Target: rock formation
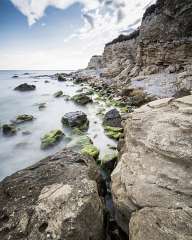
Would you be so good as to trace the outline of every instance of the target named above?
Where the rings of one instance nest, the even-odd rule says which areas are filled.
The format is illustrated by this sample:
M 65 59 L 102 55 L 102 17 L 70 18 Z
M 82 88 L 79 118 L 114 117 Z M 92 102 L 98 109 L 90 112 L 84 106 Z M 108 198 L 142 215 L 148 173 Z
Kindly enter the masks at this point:
M 98 194 L 96 179 L 97 179 L 97 171 L 96 166 L 93 160 L 89 158 L 67 150 L 63 151 L 45 159 L 26 169 L 18 172 L 2 181 L 0 184 L 0 240 L 32 239 L 31 240 L 43 239 L 90 240 L 99 240 L 103 239 L 103 213 L 102 204 Z
M 145 105 L 129 115 L 125 125 L 125 136 L 124 145 L 121 151 L 121 156 L 116 168 L 112 174 L 112 186 L 113 198 L 116 210 L 116 218 L 119 225 L 130 236 L 130 240 L 162 239 L 184 239 L 186 240 L 191 239 L 192 227 L 192 149 L 192 95 L 177 99 L 168 98 L 155 101 Z

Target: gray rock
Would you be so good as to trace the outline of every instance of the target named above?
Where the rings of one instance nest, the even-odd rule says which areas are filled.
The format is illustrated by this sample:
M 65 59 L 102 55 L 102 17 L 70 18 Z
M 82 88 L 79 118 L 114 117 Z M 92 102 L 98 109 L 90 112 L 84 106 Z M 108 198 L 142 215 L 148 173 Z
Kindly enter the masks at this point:
M 4 124 L 2 127 L 2 131 L 4 135 L 9 136 L 11 136 L 16 134 L 17 130 L 14 124 Z
M 95 163 L 92 159 L 64 149 L 63 151 L 44 159 L 32 166 L 16 173 L 2 181 L 0 184 L 0 234 L 1 240 L 22 240 L 26 239 L 35 240 L 40 239 L 44 240 L 53 239 L 78 240 L 100 240 L 104 239 L 103 232 L 103 210 L 101 201 L 98 194 L 96 179 L 98 175 Z
M 131 113 L 125 124 L 125 139 L 123 148 L 121 150 L 121 156 L 115 169 L 112 174 L 112 186 L 113 198 L 116 210 L 116 218 L 120 226 L 127 234 L 130 233 L 130 240 L 138 240 L 155 239 L 159 240 L 170 239 L 191 239 L 191 233 L 192 215 L 187 214 L 188 209 L 192 207 L 192 189 L 191 185 L 192 181 L 192 133 L 192 95 L 175 100 L 171 98 L 158 100 L 147 104 Z M 158 223 L 155 226 L 155 219 L 159 219 Z M 135 215 L 132 213 L 139 211 Z M 128 224 L 131 219 L 131 225 Z
M 22 83 L 24 84 L 21 84 L 14 89 L 14 90 L 23 92 L 28 91 L 32 91 L 36 89 L 36 86 L 34 85 L 30 85 L 26 83 Z
M 122 127 L 121 122 L 121 116 L 118 110 L 117 109 L 113 109 L 109 111 L 105 114 L 103 122 L 103 125 L 107 126 L 120 128 Z
M 91 102 L 92 102 L 91 96 L 90 98 L 86 93 L 82 93 L 80 94 L 74 95 L 72 98 L 72 100 L 76 103 L 80 104 L 81 105 L 85 105 Z

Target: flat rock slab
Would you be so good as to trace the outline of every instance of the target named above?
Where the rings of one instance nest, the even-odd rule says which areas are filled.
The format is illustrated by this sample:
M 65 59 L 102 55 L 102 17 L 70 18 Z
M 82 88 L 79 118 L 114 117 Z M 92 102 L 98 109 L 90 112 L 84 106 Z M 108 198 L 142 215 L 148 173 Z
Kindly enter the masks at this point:
M 103 239 L 103 213 L 102 204 L 98 194 L 96 179 L 98 175 L 95 163 L 92 159 L 73 152 L 69 150 L 64 150 L 54 155 L 46 158 L 32 166 L 16 173 L 0 182 L 0 240 L 22 240 L 26 239 L 35 240 L 40 239 L 45 240 L 49 239 L 84 240 L 99 240 Z

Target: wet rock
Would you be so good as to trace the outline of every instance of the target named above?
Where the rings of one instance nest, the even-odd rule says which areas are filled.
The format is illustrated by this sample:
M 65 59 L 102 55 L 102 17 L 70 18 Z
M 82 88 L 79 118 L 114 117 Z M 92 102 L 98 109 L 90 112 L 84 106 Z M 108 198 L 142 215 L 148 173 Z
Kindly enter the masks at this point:
M 61 141 L 64 135 L 64 133 L 60 130 L 55 130 L 51 131 L 48 133 L 44 135 L 45 136 L 41 138 L 41 147 L 42 149 L 46 149 L 54 146 Z
M 25 131 L 23 131 L 22 134 L 23 135 L 25 136 L 33 134 L 29 131 L 27 130 Z
M 13 124 L 5 124 L 3 125 L 2 126 L 2 131 L 4 135 L 9 136 L 15 135 L 17 131 L 15 125 Z
M 38 104 L 38 106 L 39 110 L 44 110 L 42 109 L 46 108 L 46 103 L 42 103 Z
M 18 172 L 7 178 L 0 183 L 0 232 L 1 240 L 17 240 L 29 239 L 33 240 L 42 239 L 55 239 L 78 240 L 99 240 L 104 239 L 103 222 L 103 209 L 101 201 L 98 194 L 97 185 L 98 174 L 96 164 L 92 159 L 69 150 L 64 150 L 54 155 L 48 157 L 28 168 Z
M 65 74 L 57 74 L 57 77 L 58 81 L 62 82 L 67 81 L 66 76 Z
M 104 126 L 108 126 L 117 128 L 121 128 L 122 127 L 121 122 L 121 116 L 118 110 L 117 109 L 113 109 L 109 111 L 105 114 L 104 118 L 103 123 Z
M 57 98 L 63 96 L 63 91 L 59 90 L 61 91 L 56 91 L 58 92 L 54 93 L 54 97 Z
M 72 97 L 72 100 L 76 103 L 80 104 L 81 105 L 85 105 L 91 102 L 92 102 L 92 100 L 87 94 L 83 93 L 79 94 L 78 94 Z
M 18 78 L 20 76 L 16 75 L 13 75 L 12 78 Z
M 118 156 L 118 152 L 115 150 L 111 150 L 109 151 L 102 157 L 101 162 L 101 167 L 110 173 L 113 171 L 117 161 Z
M 24 114 L 22 115 L 18 115 L 15 120 L 11 121 L 15 124 L 20 124 L 26 122 L 33 121 L 34 119 L 35 118 L 31 115 Z
M 108 126 L 104 126 L 105 134 L 110 138 L 111 138 L 115 140 L 119 140 L 123 135 L 123 128 L 113 127 Z
M 23 92 L 28 91 L 32 91 L 36 89 L 36 86 L 35 85 L 31 85 L 26 83 L 22 83 L 24 84 L 21 84 L 14 89 L 14 90 Z
M 99 155 L 99 149 L 95 146 L 92 144 L 88 144 L 90 145 L 85 145 L 81 151 L 81 154 L 89 156 L 95 158 L 93 159 L 97 159 Z
M 160 239 L 191 239 L 192 216 L 189 210 L 192 200 L 192 190 L 191 186 L 192 178 L 192 137 L 191 133 L 192 129 L 192 95 L 184 97 L 177 99 L 168 98 L 155 101 L 147 104 L 131 113 L 125 124 L 125 131 L 124 133 L 125 139 L 120 158 L 116 167 L 112 174 L 112 190 L 116 213 L 116 219 L 119 226 L 129 235 L 131 240 Z
M 88 127 L 89 122 L 87 118 L 87 115 L 84 113 L 80 111 L 75 111 L 77 112 L 71 112 L 67 113 L 63 116 L 61 122 L 62 120 L 63 125 L 66 126 L 73 128 L 87 129 Z
M 50 81 L 46 80 L 45 79 L 44 83 L 50 83 Z

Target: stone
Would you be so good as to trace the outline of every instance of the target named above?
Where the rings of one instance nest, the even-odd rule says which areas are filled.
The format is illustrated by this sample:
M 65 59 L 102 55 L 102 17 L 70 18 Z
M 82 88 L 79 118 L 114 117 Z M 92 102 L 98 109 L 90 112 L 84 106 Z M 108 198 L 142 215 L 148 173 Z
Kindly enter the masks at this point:
M 3 125 L 2 126 L 2 130 L 3 134 L 7 136 L 11 136 L 16 134 L 17 130 L 14 124 L 5 124 Z
M 115 150 L 111 150 L 106 153 L 104 155 L 101 159 L 100 162 L 101 160 L 101 167 L 110 173 L 112 172 L 116 164 L 118 157 L 118 152 Z
M 33 240 L 42 239 L 88 240 L 99 240 L 104 239 L 103 222 L 103 208 L 102 203 L 98 194 L 97 182 L 99 179 L 98 171 L 95 163 L 92 159 L 66 149 L 44 159 L 32 166 L 18 172 L 9 177 L 5 178 L 0 184 L 0 232 L 1 240 L 17 240 L 29 239 Z
M 108 137 L 113 139 L 115 140 L 119 140 L 123 135 L 123 128 L 116 127 L 104 126 L 105 133 Z
M 53 130 L 43 136 L 41 139 L 41 147 L 42 149 L 46 149 L 54 146 L 61 141 L 64 135 L 64 133 L 60 130 Z
M 18 115 L 15 120 L 11 121 L 15 124 L 20 124 L 25 122 L 29 122 L 34 120 L 34 117 L 31 115 L 24 114 L 22 115 Z
M 57 74 L 57 77 L 58 81 L 62 82 L 67 81 L 65 74 Z
M 54 97 L 57 98 L 63 96 L 63 91 L 59 90 L 61 91 L 58 91 L 54 93 Z
M 81 105 L 85 105 L 92 102 L 92 100 L 87 94 L 83 93 L 75 95 L 72 97 L 72 100 L 76 103 L 80 104 Z
M 99 155 L 99 149 L 95 146 L 92 144 L 88 144 L 90 145 L 85 145 L 81 151 L 81 154 L 86 155 L 87 155 L 94 158 L 95 159 L 97 159 Z
M 35 85 L 31 85 L 26 83 L 22 83 L 24 84 L 21 84 L 14 89 L 14 90 L 23 92 L 28 91 L 32 91 L 36 89 L 36 86 Z
M 190 215 L 192 204 L 192 190 L 191 186 L 192 180 L 192 133 L 192 95 L 177 99 L 164 99 L 152 102 L 143 106 L 129 115 L 127 120 L 124 125 L 124 144 L 120 152 L 120 158 L 115 169 L 112 174 L 112 191 L 116 214 L 116 219 L 118 224 L 125 233 L 129 234 L 131 240 L 160 239 L 191 239 L 192 214 Z
M 16 75 L 13 75 L 12 78 L 18 78 L 20 76 Z
M 114 127 L 118 128 L 122 128 L 121 121 L 121 116 L 118 110 L 117 109 L 113 109 L 109 111 L 104 115 L 103 125 L 106 126 Z
M 75 111 L 77 112 L 71 112 L 67 113 L 63 116 L 61 122 L 62 120 L 63 125 L 71 128 L 75 128 L 86 129 L 88 128 L 89 120 L 88 121 L 87 116 L 84 112 L 80 111 Z

